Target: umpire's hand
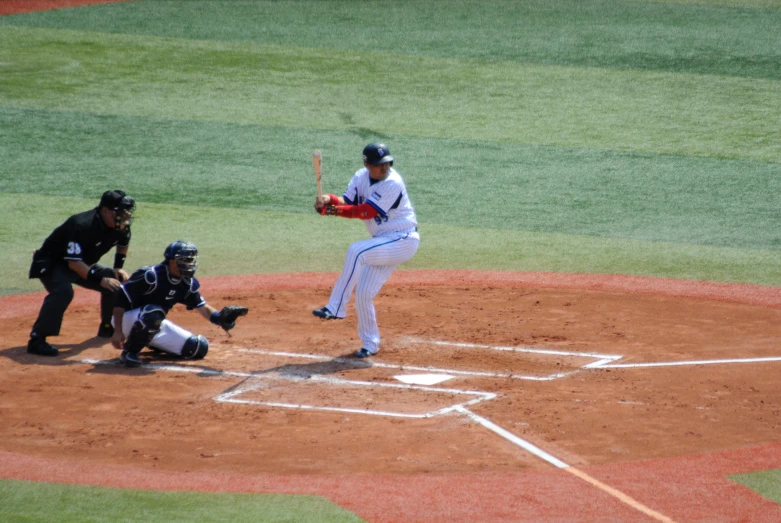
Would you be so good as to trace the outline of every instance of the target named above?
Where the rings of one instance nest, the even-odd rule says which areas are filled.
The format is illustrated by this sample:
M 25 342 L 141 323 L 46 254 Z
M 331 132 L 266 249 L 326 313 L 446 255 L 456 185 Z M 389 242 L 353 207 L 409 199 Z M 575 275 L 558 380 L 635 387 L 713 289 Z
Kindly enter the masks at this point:
M 105 288 L 115 293 L 121 287 L 121 283 L 119 280 L 112 278 L 104 277 L 101 281 L 101 287 Z

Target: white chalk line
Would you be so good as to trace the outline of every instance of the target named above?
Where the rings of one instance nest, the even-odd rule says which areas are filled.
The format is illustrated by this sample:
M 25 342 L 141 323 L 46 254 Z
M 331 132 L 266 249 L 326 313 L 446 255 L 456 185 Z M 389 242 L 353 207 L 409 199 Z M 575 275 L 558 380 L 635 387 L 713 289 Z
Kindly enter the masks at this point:
M 487 392 L 391 383 L 379 383 L 320 376 L 299 377 L 295 376 L 262 376 L 256 375 L 256 384 L 219 395 L 213 399 L 219 402 L 230 403 L 228 402 L 274 407 L 308 410 L 318 410 L 332 412 L 357 413 L 381 416 L 412 418 L 428 418 L 448 413 L 460 407 L 469 406 L 496 398 L 498 394 Z M 334 386 L 356 386 L 361 387 L 409 390 L 443 394 L 477 396 L 474 399 L 421 414 L 404 413 L 388 411 L 342 407 L 329 407 L 298 404 L 293 404 L 241 399 L 235 397 L 256 390 L 258 380 L 283 380 L 297 382 L 319 382 Z
M 668 367 L 677 366 L 700 365 L 730 364 L 747 363 L 774 362 L 781 361 L 781 357 L 762 357 L 758 358 L 728 359 L 707 360 L 687 361 L 657 362 L 633 363 L 619 364 L 610 364 L 600 365 L 598 368 L 631 368 L 654 367 Z M 587 365 L 585 368 L 597 368 L 596 366 Z
M 151 370 L 186 373 L 208 376 L 224 376 L 244 378 L 253 378 L 257 381 L 282 380 L 293 382 L 320 382 L 335 386 L 350 386 L 412 390 L 442 394 L 477 396 L 474 399 L 420 414 L 412 414 L 378 410 L 281 403 L 242 399 L 236 397 L 257 389 L 258 385 L 241 388 L 221 394 L 212 398 L 219 403 L 233 403 L 305 410 L 316 410 L 334 412 L 357 413 L 382 416 L 413 418 L 428 418 L 449 413 L 459 407 L 472 405 L 497 398 L 497 394 L 489 392 L 391 383 L 381 383 L 312 375 L 307 377 L 299 376 L 283 376 L 255 373 L 206 369 L 182 365 L 147 364 L 142 367 Z M 81 359 L 76 362 L 97 365 L 117 365 L 117 359 L 107 360 Z
M 208 376 L 252 377 L 257 380 L 284 379 L 290 381 L 310 381 L 321 382 L 331 385 L 347 385 L 414 390 L 429 392 L 478 396 L 472 400 L 421 414 L 414 414 L 388 411 L 269 402 L 242 399 L 236 397 L 256 389 L 257 385 L 220 394 L 212 399 L 221 403 L 231 403 L 313 411 L 336 412 L 402 418 L 429 418 L 454 412 L 464 415 L 474 422 L 493 432 L 535 456 L 558 468 L 565 470 L 633 508 L 661 522 L 672 523 L 672 520 L 656 512 L 623 493 L 578 470 L 533 444 L 515 435 L 489 420 L 474 413 L 465 407 L 496 398 L 498 394 L 486 392 L 413 385 L 369 382 L 320 376 L 299 377 L 293 376 L 273 376 L 254 373 L 197 368 L 188 366 L 153 364 L 147 364 L 145 368 L 173 372 L 180 372 Z M 117 359 L 107 360 L 82 359 L 77 361 L 89 364 L 102 365 L 116 365 Z M 332 359 L 325 357 L 313 356 L 317 359 Z
M 565 356 L 589 358 L 608 359 L 613 360 L 622 358 L 622 355 L 615 355 L 566 351 L 543 349 L 537 349 L 529 347 L 519 346 L 496 346 L 484 344 L 480 344 L 457 342 L 452 342 L 440 340 L 429 340 L 421 338 L 408 337 L 404 340 L 410 343 L 442 345 L 466 348 L 478 348 L 499 351 L 508 351 L 524 353 Z
M 498 373 L 478 371 L 469 371 L 418 366 L 392 364 L 377 362 L 372 362 L 370 367 L 415 371 L 425 371 L 429 372 L 495 378 L 508 378 L 533 381 L 548 381 L 561 378 L 574 373 L 575 371 L 557 373 L 545 376 L 534 376 Z M 308 354 L 293 353 L 274 351 L 262 349 L 246 349 L 236 349 L 243 352 L 293 358 L 310 359 L 320 361 L 333 361 L 339 363 L 354 363 L 355 359 Z
M 453 410 L 465 415 L 474 422 L 486 428 L 541 459 L 558 468 L 566 471 L 617 499 L 623 503 L 641 512 L 658 521 L 666 523 L 673 523 L 673 519 L 653 510 L 620 491 L 599 481 L 580 470 L 573 467 L 533 444 L 507 431 L 489 420 L 478 415 L 463 407 L 455 407 Z
M 658 367 L 744 363 L 776 362 L 781 360 L 781 356 L 750 358 L 743 358 L 685 361 L 648 362 L 632 363 L 612 363 L 623 358 L 623 355 L 610 355 L 606 354 L 548 350 L 525 347 L 501 346 L 444 341 L 440 340 L 429 340 L 418 338 L 406 338 L 407 342 L 470 348 L 477 348 L 501 351 L 510 351 L 528 353 L 590 358 L 598 358 L 598 360 L 587 364 L 574 371 L 552 375 L 549 379 L 557 379 L 552 376 L 563 377 L 575 373 L 582 369 L 627 368 Z

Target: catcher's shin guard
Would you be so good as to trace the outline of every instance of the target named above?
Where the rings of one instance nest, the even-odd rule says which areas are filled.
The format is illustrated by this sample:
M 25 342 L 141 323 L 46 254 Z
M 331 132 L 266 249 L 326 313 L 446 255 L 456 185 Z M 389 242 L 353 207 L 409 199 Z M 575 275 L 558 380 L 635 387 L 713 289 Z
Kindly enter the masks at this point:
M 186 340 L 182 349 L 181 355 L 183 359 L 201 359 L 206 356 L 209 347 L 207 339 L 201 335 L 192 335 Z
M 134 324 L 127 338 L 123 347 L 124 351 L 137 354 L 149 343 L 160 330 L 162 323 L 166 315 L 164 309 L 155 305 L 147 305 L 142 309 L 138 319 Z

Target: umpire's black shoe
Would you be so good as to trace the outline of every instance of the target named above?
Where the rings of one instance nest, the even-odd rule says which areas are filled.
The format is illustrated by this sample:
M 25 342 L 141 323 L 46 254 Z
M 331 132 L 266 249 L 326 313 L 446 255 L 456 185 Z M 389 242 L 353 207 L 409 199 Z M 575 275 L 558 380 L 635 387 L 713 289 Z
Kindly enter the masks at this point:
M 59 353 L 58 349 L 47 342 L 46 342 L 45 338 L 35 337 L 29 339 L 26 352 L 46 356 L 57 356 Z
M 312 311 L 313 315 L 314 315 L 322 319 L 328 320 L 335 319 L 339 319 L 327 309 L 327 306 L 322 308 L 318 309 Z
M 360 348 L 354 355 L 354 357 L 359 358 L 365 358 L 369 357 L 374 356 L 377 354 L 375 353 L 371 353 L 368 349 L 364 348 Z
M 120 358 L 120 362 L 126 367 L 138 367 L 142 365 L 143 361 L 140 357 L 138 353 L 135 353 L 127 351 L 122 351 Z
M 113 337 L 114 331 L 114 327 L 109 323 L 101 323 L 98 331 L 97 336 L 103 338 L 109 338 Z

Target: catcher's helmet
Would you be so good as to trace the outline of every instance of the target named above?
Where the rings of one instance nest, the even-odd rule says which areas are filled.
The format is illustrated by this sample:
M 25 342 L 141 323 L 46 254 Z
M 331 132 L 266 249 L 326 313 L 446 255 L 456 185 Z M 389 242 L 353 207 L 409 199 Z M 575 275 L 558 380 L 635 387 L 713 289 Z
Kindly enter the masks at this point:
M 135 201 L 123 191 L 119 190 L 111 190 L 103 193 L 99 206 L 113 211 L 114 228 L 118 230 L 129 227 L 132 223 L 135 209 Z
M 367 145 L 363 150 L 363 161 L 371 165 L 378 165 L 389 162 L 392 167 L 394 158 L 390 154 L 389 148 L 383 143 L 374 142 Z
M 193 277 L 198 265 L 198 249 L 194 244 L 181 240 L 177 240 L 168 246 L 164 253 L 165 261 L 175 260 L 178 269 L 182 276 L 189 278 Z

